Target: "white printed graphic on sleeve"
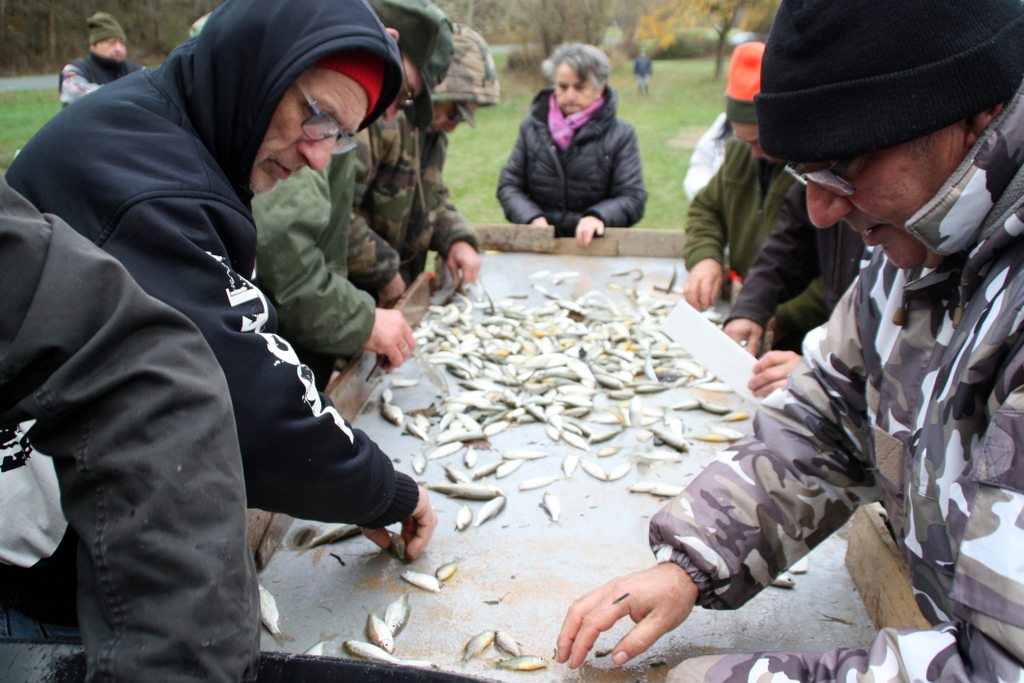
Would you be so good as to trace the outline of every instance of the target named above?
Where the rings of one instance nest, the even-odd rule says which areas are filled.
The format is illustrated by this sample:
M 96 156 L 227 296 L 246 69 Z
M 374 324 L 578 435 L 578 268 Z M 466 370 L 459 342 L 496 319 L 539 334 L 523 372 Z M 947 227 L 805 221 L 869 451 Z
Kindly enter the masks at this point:
M 66 532 L 67 522 L 61 509 L 59 489 L 53 462 L 51 458 L 33 449 L 26 434 L 35 422 L 29 421 L 16 425 L 0 425 L 0 517 L 4 522 L 0 527 L 0 562 L 29 568 L 41 559 L 51 556 Z
M 332 407 L 324 408 L 314 382 L 314 375 L 308 367 L 300 363 L 297 355 L 286 340 L 274 334 L 264 333 L 263 330 L 269 318 L 269 305 L 264 295 L 256 286 L 236 272 L 232 270 L 226 258 L 207 252 L 213 258 L 224 267 L 228 278 L 227 298 L 233 308 L 251 302 L 259 302 L 251 306 L 254 310 L 252 315 L 241 315 L 240 331 L 260 334 L 266 341 L 268 349 L 279 361 L 296 367 L 296 375 L 304 389 L 303 399 L 315 417 L 329 415 L 339 429 L 346 435 L 350 442 L 354 442 L 354 437 L 351 430 L 337 411 Z

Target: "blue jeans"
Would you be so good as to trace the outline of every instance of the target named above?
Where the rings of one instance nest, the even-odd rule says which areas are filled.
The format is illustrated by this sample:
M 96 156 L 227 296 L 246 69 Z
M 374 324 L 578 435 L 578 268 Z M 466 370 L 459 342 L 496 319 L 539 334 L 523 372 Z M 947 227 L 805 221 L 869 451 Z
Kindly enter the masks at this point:
M 17 611 L 0 605 L 0 638 L 15 638 L 39 640 L 55 640 L 63 642 L 81 643 L 79 628 L 42 623 Z

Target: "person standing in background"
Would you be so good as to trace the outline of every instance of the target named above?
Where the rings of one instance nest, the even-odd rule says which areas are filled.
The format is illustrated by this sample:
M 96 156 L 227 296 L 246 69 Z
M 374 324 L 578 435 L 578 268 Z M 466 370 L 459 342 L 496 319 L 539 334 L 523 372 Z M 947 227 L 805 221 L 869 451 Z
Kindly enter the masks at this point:
M 71 61 L 62 68 L 59 80 L 60 101 L 64 107 L 100 87 L 141 69 L 141 65 L 127 60 L 126 35 L 119 23 L 109 13 L 97 12 L 87 19 L 90 48 L 88 55 Z
M 634 68 L 633 72 L 636 78 L 638 94 L 643 95 L 648 95 L 649 91 L 648 87 L 649 77 L 653 72 L 652 60 L 647 54 L 645 49 L 641 48 L 637 57 L 634 63 Z

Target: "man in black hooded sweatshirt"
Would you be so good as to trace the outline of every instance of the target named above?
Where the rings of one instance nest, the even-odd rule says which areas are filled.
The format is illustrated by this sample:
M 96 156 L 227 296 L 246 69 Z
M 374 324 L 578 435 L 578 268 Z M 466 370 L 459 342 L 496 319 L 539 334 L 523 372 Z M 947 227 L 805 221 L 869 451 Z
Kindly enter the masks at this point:
M 398 49 L 367 5 L 359 0 L 226 0 L 209 18 L 202 33 L 178 47 L 159 68 L 143 70 L 106 86 L 50 120 L 25 147 L 7 173 L 8 183 L 43 211 L 54 213 L 123 263 L 146 292 L 186 314 L 204 334 L 227 378 L 238 430 L 249 505 L 306 519 L 360 524 L 382 548 L 390 543 L 384 526 L 401 521 L 410 557 L 424 549 L 437 523 L 426 492 L 394 467 L 385 454 L 363 432 L 351 428 L 313 384 L 313 378 L 286 341 L 275 335 L 276 312 L 250 280 L 255 270 L 256 236 L 249 203 L 254 191 L 267 191 L 302 166 L 324 169 L 333 151 L 346 145 L 345 135 L 377 118 L 397 95 L 402 79 Z

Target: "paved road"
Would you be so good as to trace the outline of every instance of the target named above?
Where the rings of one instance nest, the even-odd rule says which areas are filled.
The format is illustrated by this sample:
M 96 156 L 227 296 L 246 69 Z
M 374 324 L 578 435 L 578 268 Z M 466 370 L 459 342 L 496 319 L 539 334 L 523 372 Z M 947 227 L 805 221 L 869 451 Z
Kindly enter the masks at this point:
M 49 89 L 51 88 L 56 89 L 58 81 L 58 74 L 51 75 L 33 76 L 12 78 L 0 78 L 0 91 L 31 90 Z

